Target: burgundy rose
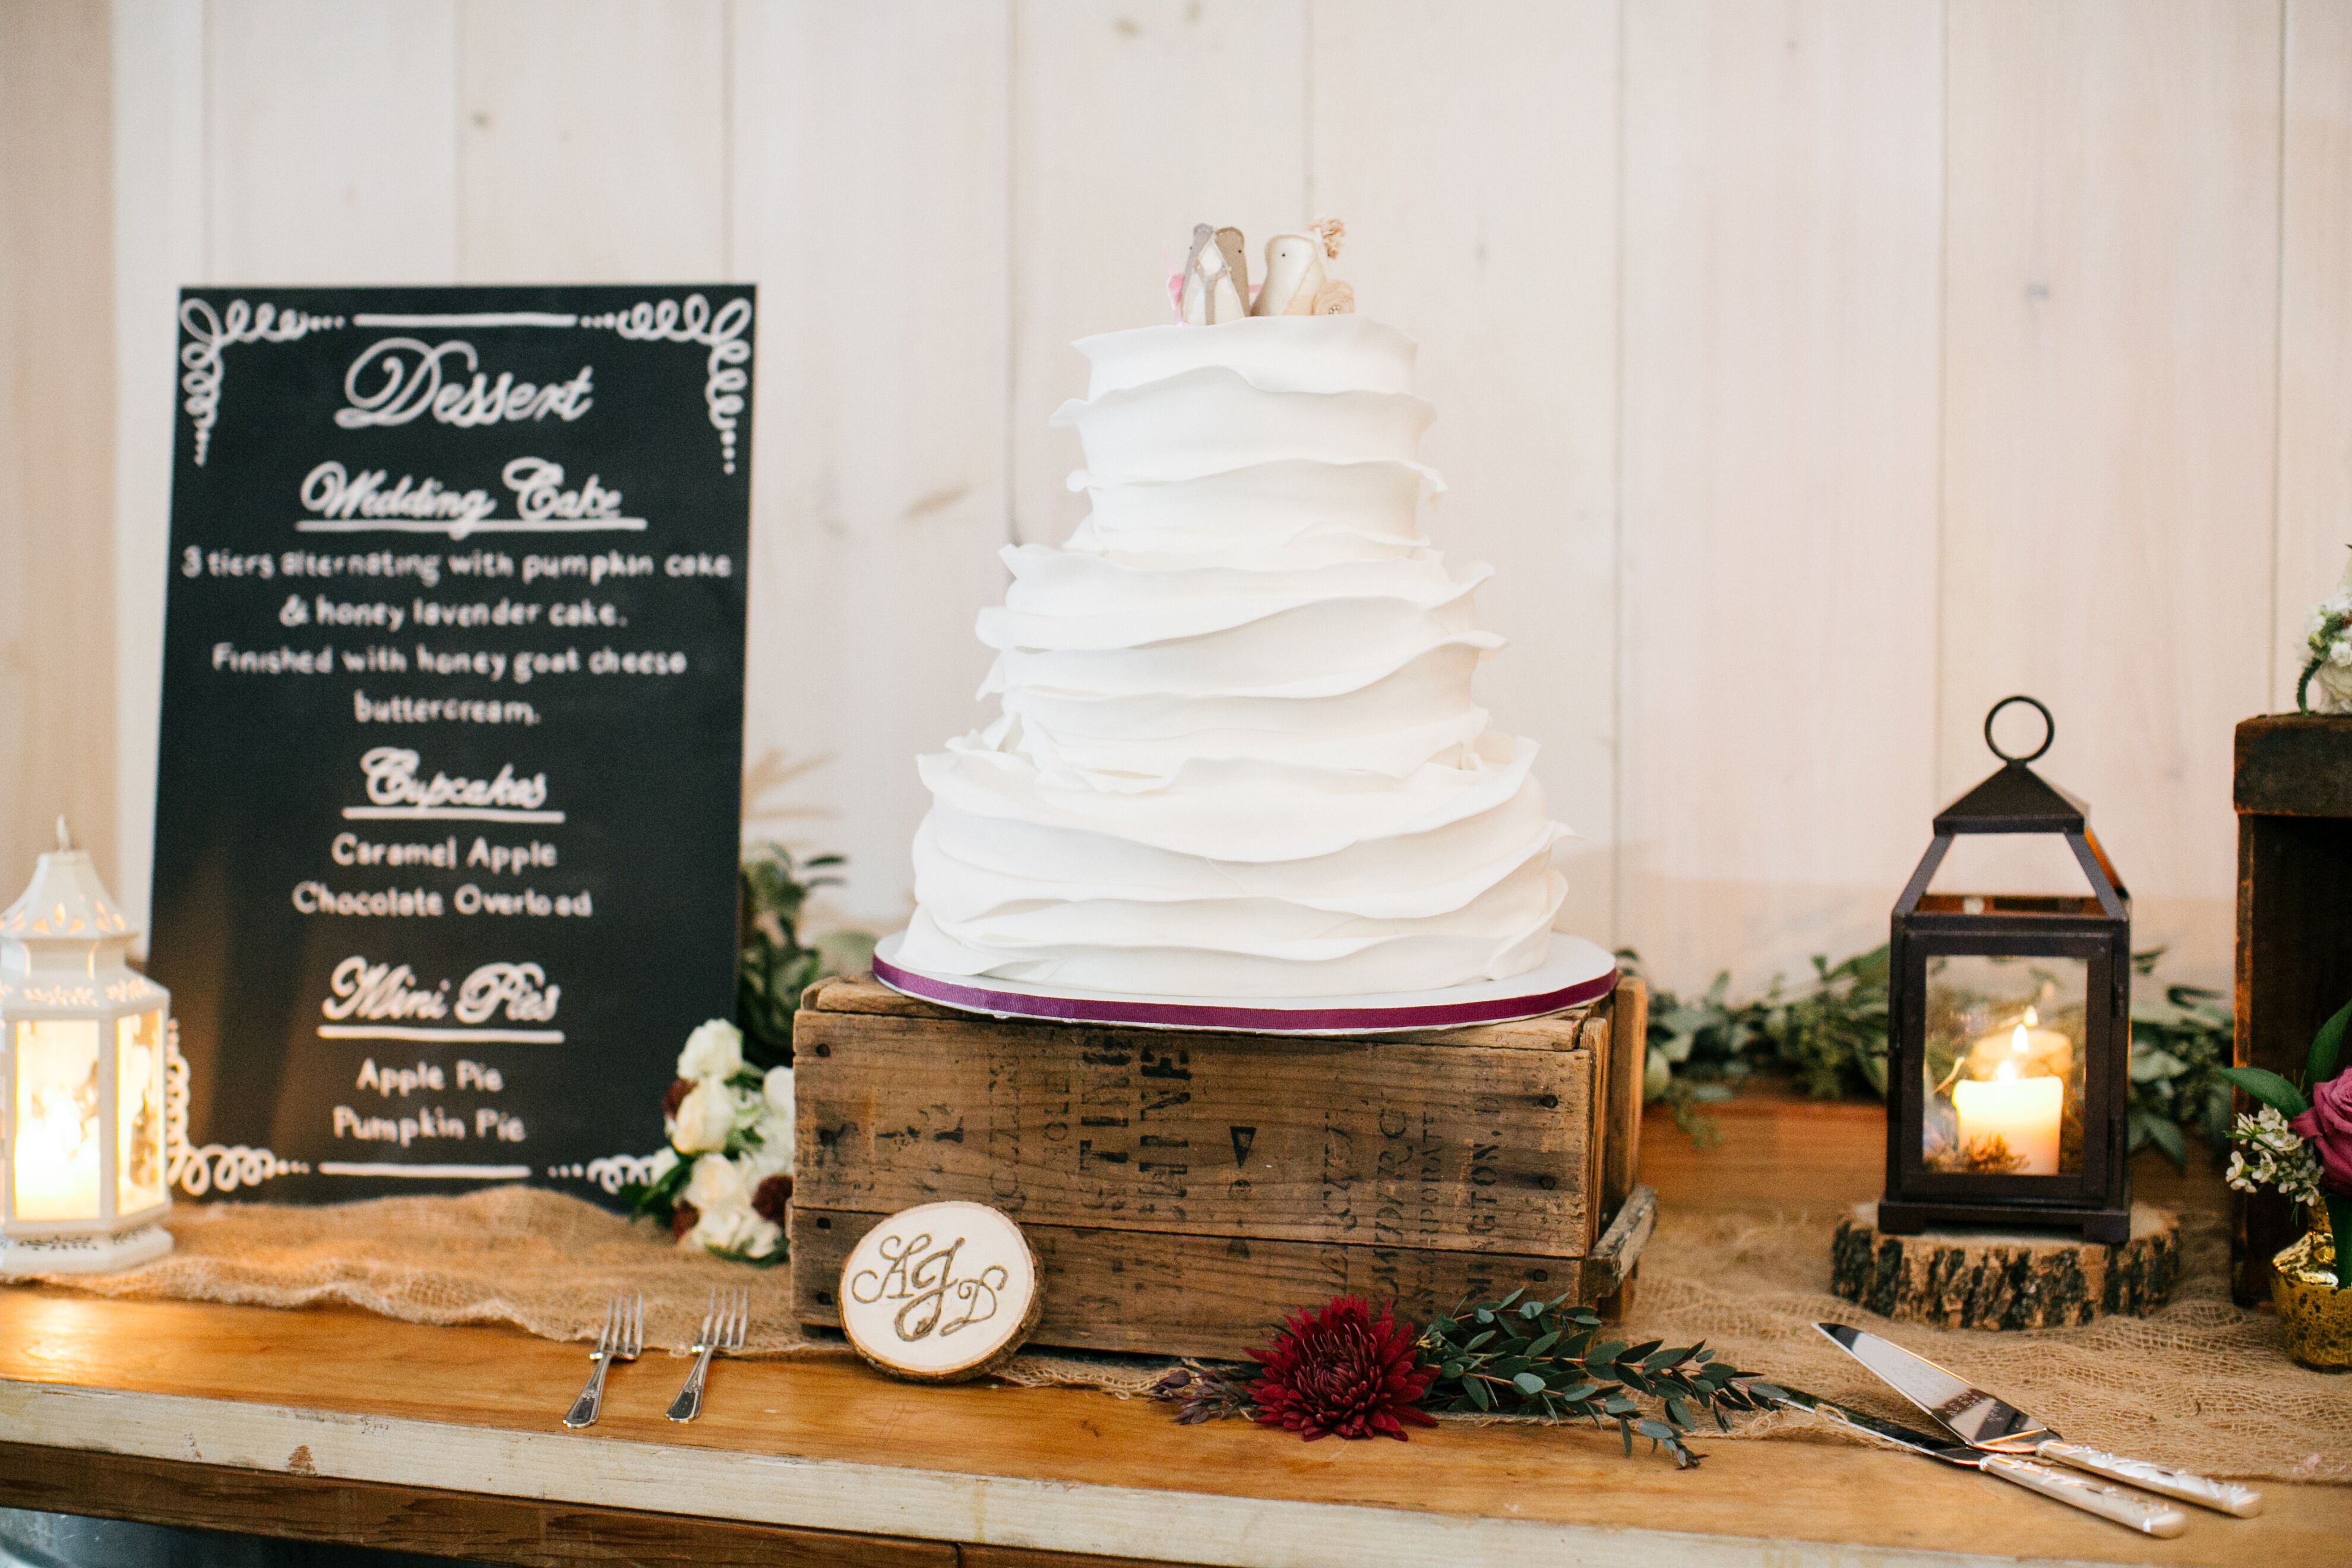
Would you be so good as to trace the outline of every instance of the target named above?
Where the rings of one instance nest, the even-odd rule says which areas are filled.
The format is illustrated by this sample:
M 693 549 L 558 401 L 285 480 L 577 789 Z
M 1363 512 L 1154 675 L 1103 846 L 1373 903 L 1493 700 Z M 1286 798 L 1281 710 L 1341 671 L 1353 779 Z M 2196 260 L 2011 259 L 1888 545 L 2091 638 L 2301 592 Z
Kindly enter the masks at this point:
M 682 1200 L 674 1204 L 670 1224 L 674 1237 L 682 1237 L 699 1222 L 699 1211 L 695 1205 Z
M 1318 1312 L 1294 1315 L 1268 1350 L 1249 1352 L 1261 1369 L 1251 1392 L 1258 1422 L 1284 1426 L 1309 1441 L 1332 1433 L 1351 1440 L 1383 1435 L 1405 1441 L 1404 1424 L 1436 1425 L 1417 1405 L 1438 1373 L 1420 1364 L 1414 1325 L 1395 1321 L 1389 1306 L 1374 1320 L 1363 1300 L 1342 1296 Z
M 2321 1186 L 2338 1196 L 2352 1197 L 2352 1069 L 2314 1086 L 2311 1091 L 2312 1109 L 2290 1120 L 2289 1126 L 2311 1144 L 2322 1166 Z
M 789 1174 L 773 1174 L 763 1179 L 753 1193 L 752 1205 L 754 1211 L 763 1218 L 781 1226 L 785 1224 L 794 1179 Z
M 666 1092 L 662 1102 L 663 1115 L 666 1121 L 674 1120 L 680 1106 L 696 1086 L 692 1080 L 681 1078 L 675 1080 Z

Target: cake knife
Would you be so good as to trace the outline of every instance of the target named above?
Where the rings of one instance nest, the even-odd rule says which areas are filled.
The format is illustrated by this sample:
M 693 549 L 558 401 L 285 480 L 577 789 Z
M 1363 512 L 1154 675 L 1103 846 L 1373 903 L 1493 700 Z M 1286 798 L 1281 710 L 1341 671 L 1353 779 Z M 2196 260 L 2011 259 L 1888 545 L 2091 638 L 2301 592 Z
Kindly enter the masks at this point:
M 1752 1391 L 1791 1407 L 1810 1411 L 1856 1432 L 1895 1444 L 1913 1452 L 1958 1467 L 1969 1468 L 2150 1536 L 2168 1539 L 2182 1534 L 2187 1518 L 2180 1509 L 2065 1469 L 2011 1454 L 1978 1448 L 1952 1441 L 1944 1434 L 1932 1436 L 1787 1387 L 1756 1384 Z
M 2262 1512 L 2262 1494 L 2254 1489 L 2060 1440 L 2059 1433 L 1998 1398 L 1974 1387 L 1940 1366 L 1874 1334 L 1842 1324 L 1817 1322 L 1814 1327 L 1961 1442 L 1986 1452 L 2033 1456 L 2237 1517 L 2252 1517 Z

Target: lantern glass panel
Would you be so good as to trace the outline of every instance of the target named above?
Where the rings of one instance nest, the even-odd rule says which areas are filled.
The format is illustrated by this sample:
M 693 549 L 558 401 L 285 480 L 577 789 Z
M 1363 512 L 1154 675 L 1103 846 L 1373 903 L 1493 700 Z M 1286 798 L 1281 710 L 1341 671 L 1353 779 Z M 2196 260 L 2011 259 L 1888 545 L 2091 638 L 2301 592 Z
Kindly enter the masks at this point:
M 16 1218 L 26 1220 L 82 1221 L 99 1218 L 101 1160 L 99 1072 L 100 1030 L 95 1019 L 20 1020 L 16 1030 L 15 1137 L 10 1144 Z
M 2043 955 L 2019 957 L 1947 953 L 1927 958 L 1921 1131 L 1923 1165 L 1930 1172 L 1958 1174 L 2052 1176 L 2083 1173 L 2088 961 Z
M 163 1016 L 159 1010 L 120 1017 L 116 1022 L 118 1051 L 118 1213 L 128 1215 L 162 1204 L 164 1198 L 163 1055 L 162 1043 Z

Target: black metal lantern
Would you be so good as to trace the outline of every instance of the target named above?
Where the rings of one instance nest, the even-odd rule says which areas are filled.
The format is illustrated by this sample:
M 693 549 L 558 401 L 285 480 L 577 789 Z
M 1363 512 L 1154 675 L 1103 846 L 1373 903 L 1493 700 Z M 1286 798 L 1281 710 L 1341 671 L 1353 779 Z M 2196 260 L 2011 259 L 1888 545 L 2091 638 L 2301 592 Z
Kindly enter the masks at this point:
M 1934 838 L 1893 911 L 1889 981 L 1888 1152 L 1879 1229 L 1903 1235 L 1933 1226 L 2036 1225 L 2077 1230 L 2085 1239 L 2120 1244 L 2130 1233 L 2126 1112 L 2130 967 L 2128 894 L 2087 825 L 2085 807 L 2027 765 L 2048 751 L 2055 728 L 2046 707 L 2030 697 L 2011 696 L 1994 706 L 1984 723 L 1987 743 L 2005 764 L 1934 818 Z M 2088 897 L 1928 893 L 1928 885 L 1958 834 L 2062 836 L 2090 885 Z M 2015 702 L 2032 706 L 2050 728 L 2038 750 L 2013 757 L 1993 740 L 1994 717 Z

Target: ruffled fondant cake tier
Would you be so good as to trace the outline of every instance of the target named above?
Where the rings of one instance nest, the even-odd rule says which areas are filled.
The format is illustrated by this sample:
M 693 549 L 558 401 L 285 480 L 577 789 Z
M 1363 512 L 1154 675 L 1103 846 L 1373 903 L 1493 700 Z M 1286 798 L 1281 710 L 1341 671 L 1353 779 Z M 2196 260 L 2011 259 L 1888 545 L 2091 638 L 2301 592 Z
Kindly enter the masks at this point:
M 1472 597 L 1487 569 L 1452 570 L 1419 531 L 1420 503 L 1442 484 L 1417 458 L 1431 409 L 1409 392 L 1414 345 L 1393 329 L 1352 316 L 1263 318 L 1111 333 L 1079 342 L 1093 367 L 1088 395 L 1054 416 L 1078 430 L 1087 467 L 1071 478 L 1093 509 L 1064 547 L 1011 546 L 1006 603 L 982 613 L 978 634 L 999 656 L 982 691 L 1001 697 L 1003 717 L 919 764 L 935 802 L 914 845 L 919 907 L 898 961 L 917 970 L 1168 997 L 1318 996 L 1423 990 L 1522 973 L 1541 963 L 1564 887 L 1550 861 L 1559 837 L 1530 773 L 1534 744 L 1494 731 L 1470 691 L 1476 662 L 1501 640 L 1475 627 Z

